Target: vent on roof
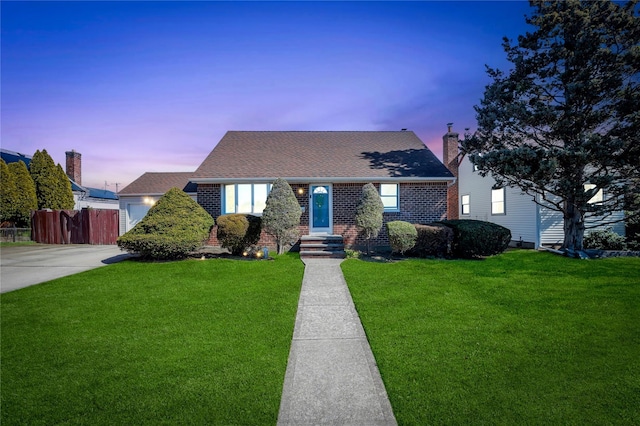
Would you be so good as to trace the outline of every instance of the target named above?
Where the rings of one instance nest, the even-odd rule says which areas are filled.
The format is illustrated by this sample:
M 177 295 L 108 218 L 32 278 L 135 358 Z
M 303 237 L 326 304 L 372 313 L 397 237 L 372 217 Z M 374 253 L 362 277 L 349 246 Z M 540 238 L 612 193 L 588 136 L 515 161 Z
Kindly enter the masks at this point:
M 401 131 L 407 131 L 407 128 L 402 128 Z

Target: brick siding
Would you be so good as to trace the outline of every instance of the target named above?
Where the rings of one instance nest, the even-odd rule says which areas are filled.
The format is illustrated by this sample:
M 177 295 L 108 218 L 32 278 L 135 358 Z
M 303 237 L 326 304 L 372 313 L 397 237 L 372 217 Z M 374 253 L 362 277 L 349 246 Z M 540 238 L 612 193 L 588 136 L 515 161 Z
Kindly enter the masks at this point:
M 424 183 L 401 183 L 399 192 L 400 204 L 400 212 L 385 212 L 383 216 L 383 222 L 399 220 L 424 224 L 445 219 L 447 215 L 447 184 L 443 182 L 428 182 Z M 362 193 L 363 183 L 347 183 L 345 184 L 333 184 L 333 234 L 342 235 L 346 246 L 362 248 L 366 245 L 366 240 L 358 234 L 354 219 L 357 205 Z M 221 186 L 217 184 L 198 184 L 197 195 L 198 203 L 217 220 L 221 213 Z M 299 231 L 301 235 L 307 235 L 309 231 L 309 184 L 291 184 L 292 188 L 300 205 L 304 210 L 301 216 Z M 388 238 L 384 224 L 379 236 L 371 241 L 372 247 L 379 246 L 389 246 Z M 263 231 L 259 244 L 275 249 L 275 240 Z M 217 228 L 214 226 L 207 244 L 214 246 L 220 245 L 216 236 Z M 380 184 L 374 183 L 378 191 Z M 301 189 L 302 193 L 297 192 Z

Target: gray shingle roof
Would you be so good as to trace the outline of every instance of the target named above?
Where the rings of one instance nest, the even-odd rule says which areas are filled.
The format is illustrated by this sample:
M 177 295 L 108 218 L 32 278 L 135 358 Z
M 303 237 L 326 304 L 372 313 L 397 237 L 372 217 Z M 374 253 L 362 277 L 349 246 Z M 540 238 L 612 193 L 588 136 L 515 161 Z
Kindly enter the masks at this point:
M 219 180 L 246 179 L 274 179 L 280 177 L 290 180 L 304 179 L 351 180 L 385 180 L 390 179 L 423 180 L 453 180 L 452 174 L 412 131 L 228 131 L 192 176 L 193 181 L 201 183 Z
M 164 194 L 171 188 L 176 187 L 188 193 L 196 193 L 196 185 L 190 182 L 190 179 L 193 174 L 192 172 L 147 172 L 121 190 L 118 194 L 119 196 L 126 195 L 147 195 Z

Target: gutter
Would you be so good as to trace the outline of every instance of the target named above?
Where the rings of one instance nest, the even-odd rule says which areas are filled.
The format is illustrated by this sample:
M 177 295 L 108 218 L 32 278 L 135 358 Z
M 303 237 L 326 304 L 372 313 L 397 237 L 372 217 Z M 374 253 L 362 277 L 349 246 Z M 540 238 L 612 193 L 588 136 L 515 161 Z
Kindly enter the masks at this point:
M 449 187 L 456 182 L 456 177 L 282 177 L 289 183 L 293 183 L 297 184 L 304 183 L 357 183 L 380 182 L 392 182 L 396 183 L 413 182 L 448 182 Z M 212 184 L 263 183 L 272 183 L 278 178 L 274 177 L 262 177 L 260 178 L 193 178 L 189 181 L 198 184 Z

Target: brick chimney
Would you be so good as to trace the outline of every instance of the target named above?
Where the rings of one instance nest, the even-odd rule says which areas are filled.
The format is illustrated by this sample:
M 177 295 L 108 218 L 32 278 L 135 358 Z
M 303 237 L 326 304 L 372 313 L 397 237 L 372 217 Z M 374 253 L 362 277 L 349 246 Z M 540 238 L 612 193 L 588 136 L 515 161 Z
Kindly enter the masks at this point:
M 66 151 L 66 173 L 69 178 L 74 181 L 79 185 L 81 185 L 81 154 L 75 151 L 76 150 Z
M 459 218 L 459 202 L 458 179 L 458 169 L 459 165 L 458 152 L 459 133 L 451 131 L 453 123 L 447 123 L 448 131 L 443 137 L 443 163 L 456 178 L 456 182 L 448 188 L 447 199 L 447 219 L 453 220 Z

